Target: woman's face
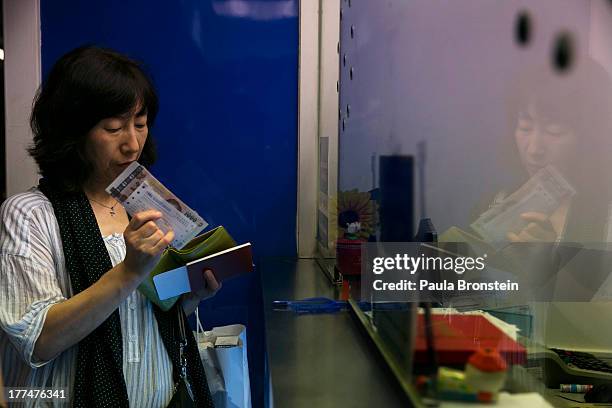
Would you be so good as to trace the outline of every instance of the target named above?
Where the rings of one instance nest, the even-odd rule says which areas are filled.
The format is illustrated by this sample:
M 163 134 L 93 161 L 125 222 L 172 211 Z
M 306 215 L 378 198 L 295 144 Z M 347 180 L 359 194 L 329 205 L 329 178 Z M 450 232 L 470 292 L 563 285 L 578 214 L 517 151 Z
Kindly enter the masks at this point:
M 531 177 L 541 168 L 551 165 L 562 171 L 571 168 L 572 160 L 576 159 L 577 138 L 575 131 L 559 122 L 551 120 L 540 114 L 531 103 L 526 111 L 520 111 L 515 130 L 515 138 L 520 157 L 523 165 Z
M 101 183 L 109 183 L 113 180 L 131 163 L 139 158 L 148 135 L 147 118 L 146 113 L 142 114 L 131 113 L 124 116 L 108 118 L 102 120 L 92 128 L 88 134 L 85 151 L 95 167 L 91 178 Z M 133 112 L 139 112 L 141 107 L 137 107 Z

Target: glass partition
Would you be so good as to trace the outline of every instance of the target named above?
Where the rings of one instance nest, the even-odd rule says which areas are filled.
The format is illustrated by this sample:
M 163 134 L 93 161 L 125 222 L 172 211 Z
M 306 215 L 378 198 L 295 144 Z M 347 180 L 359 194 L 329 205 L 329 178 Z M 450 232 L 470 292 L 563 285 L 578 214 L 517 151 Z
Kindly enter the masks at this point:
M 607 244 L 612 240 L 612 3 L 605 1 L 465 1 L 396 0 L 372 1 L 341 0 L 339 146 L 338 195 L 332 198 L 328 223 L 337 226 L 337 233 L 330 234 L 328 246 L 336 251 L 336 268 L 350 284 L 354 307 L 398 373 L 410 387 L 416 387 L 424 374 L 435 377 L 432 367 L 464 369 L 471 353 L 490 346 L 504 359 L 508 374 L 504 388 L 508 392 L 538 391 L 554 404 L 561 403 L 560 384 L 612 384 L 612 365 L 605 360 L 612 355 L 612 258 Z M 362 291 L 360 285 L 371 285 L 378 278 L 390 283 L 414 279 L 417 286 L 424 276 L 432 283 L 455 282 L 454 289 L 419 288 L 413 291 L 420 300 L 409 302 L 392 302 L 383 291 Z M 411 257 L 451 259 L 451 268 L 415 266 L 416 275 L 391 260 L 382 273 L 373 272 L 376 257 L 390 259 L 399 254 Z M 460 334 L 480 344 L 469 353 L 446 350 L 441 330 L 460 330 L 454 324 L 463 318 L 473 332 Z M 437 241 L 427 253 L 389 248 L 388 242 Z M 469 320 L 478 319 L 504 334 L 487 344 L 482 326 L 476 332 Z M 458 273 L 459 259 L 465 266 L 466 258 L 477 266 L 479 258 L 485 267 Z M 458 280 L 487 285 L 457 289 Z M 433 228 L 415 238 L 419 225 Z M 433 326 L 433 343 L 426 333 Z M 437 357 L 428 354 L 432 345 Z

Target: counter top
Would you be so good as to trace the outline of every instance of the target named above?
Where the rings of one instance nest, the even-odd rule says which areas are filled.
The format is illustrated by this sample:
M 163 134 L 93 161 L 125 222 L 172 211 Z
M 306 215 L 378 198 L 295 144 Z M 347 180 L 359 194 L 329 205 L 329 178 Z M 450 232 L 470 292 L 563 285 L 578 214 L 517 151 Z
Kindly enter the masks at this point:
M 275 407 L 352 407 L 410 407 L 409 401 L 358 321 L 349 310 L 331 314 L 298 315 L 290 311 L 274 311 L 271 303 L 276 300 L 296 300 L 318 296 L 335 298 L 335 290 L 314 259 L 263 259 L 259 264 L 262 280 L 267 348 L 271 375 L 272 393 Z

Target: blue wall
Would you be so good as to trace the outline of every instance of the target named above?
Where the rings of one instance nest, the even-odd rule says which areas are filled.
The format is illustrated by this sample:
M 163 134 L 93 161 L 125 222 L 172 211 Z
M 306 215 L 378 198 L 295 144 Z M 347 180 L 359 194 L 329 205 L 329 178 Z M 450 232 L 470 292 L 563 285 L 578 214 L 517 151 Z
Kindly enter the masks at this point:
M 43 76 L 61 54 L 79 45 L 92 43 L 113 48 L 144 62 L 153 77 L 160 96 L 160 114 L 153 130 L 159 149 L 159 159 L 153 170 L 156 175 L 212 225 L 224 225 L 238 241 L 252 241 L 257 256 L 292 256 L 296 254 L 295 221 L 296 210 L 298 7 L 297 0 L 291 3 L 293 12 L 287 12 L 287 0 L 242 2 L 253 6 L 248 16 L 237 17 L 245 10 L 231 10 L 227 5 L 241 2 L 199 0 L 173 1 L 117 0 L 107 1 L 41 1 Z
M 154 174 L 189 205 L 198 211 L 212 226 L 224 225 L 239 242 L 253 242 L 255 256 L 296 256 L 297 100 L 298 23 L 298 0 L 218 1 L 202 0 L 165 1 L 127 0 L 83 1 L 73 0 L 41 1 L 42 49 L 43 76 L 62 53 L 87 42 L 109 47 L 144 62 L 154 80 L 160 96 L 160 113 L 152 132 L 158 144 L 159 159 L 153 170 Z M 257 273 L 252 276 L 227 282 L 216 297 L 201 306 L 207 327 L 238 322 L 248 325 L 251 376 L 254 404 L 259 407 L 263 399 L 264 346 L 260 288 Z

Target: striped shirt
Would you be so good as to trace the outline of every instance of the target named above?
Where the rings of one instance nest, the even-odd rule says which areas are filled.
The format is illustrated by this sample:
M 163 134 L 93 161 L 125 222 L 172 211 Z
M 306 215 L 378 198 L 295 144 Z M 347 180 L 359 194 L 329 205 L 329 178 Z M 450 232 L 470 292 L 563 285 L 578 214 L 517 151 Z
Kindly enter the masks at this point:
M 40 361 L 33 354 L 35 344 L 41 332 L 47 312 L 51 306 L 70 297 L 72 293 L 69 276 L 64 259 L 59 228 L 51 203 L 39 190 L 33 188 L 27 192 L 10 197 L 2 205 L 0 212 L 0 329 L 0 356 L 5 387 L 42 387 L 67 389 L 67 397 L 71 398 L 76 368 L 77 344 L 49 361 Z M 119 307 L 123 345 L 123 371 L 131 407 L 167 407 L 173 393 L 172 364 L 159 334 L 151 303 L 137 291 L 133 291 Z M 114 234 L 103 238 L 113 265 L 123 261 L 126 249 L 122 234 Z M 44 406 L 44 400 L 35 401 L 29 400 L 28 406 Z M 63 402 L 57 401 L 46 406 L 67 406 Z

